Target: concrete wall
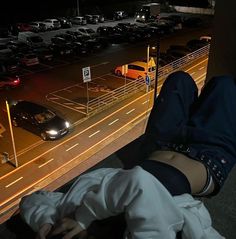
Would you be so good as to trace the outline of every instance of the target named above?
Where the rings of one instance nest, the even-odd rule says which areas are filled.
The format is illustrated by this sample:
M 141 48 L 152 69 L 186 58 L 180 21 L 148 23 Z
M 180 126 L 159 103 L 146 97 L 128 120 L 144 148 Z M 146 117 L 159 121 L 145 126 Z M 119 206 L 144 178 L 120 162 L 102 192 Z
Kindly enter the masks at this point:
M 236 0 L 229 0 L 227 1 L 217 1 L 215 8 L 215 13 L 213 27 L 213 32 L 208 65 L 207 79 L 209 79 L 213 76 L 227 74 L 231 75 L 236 76 L 236 16 L 236 11 L 235 13 L 236 5 Z

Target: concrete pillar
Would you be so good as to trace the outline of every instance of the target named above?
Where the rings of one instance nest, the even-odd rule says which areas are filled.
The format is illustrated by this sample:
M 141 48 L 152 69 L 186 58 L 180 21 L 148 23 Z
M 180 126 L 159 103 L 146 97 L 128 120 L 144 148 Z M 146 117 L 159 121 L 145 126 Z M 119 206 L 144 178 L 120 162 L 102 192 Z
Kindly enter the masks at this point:
M 215 12 L 213 28 L 213 32 L 210 50 L 207 75 L 207 81 L 213 76 L 226 74 L 228 75 L 232 75 L 236 77 L 236 10 L 235 12 L 236 6 L 236 0 L 225 0 L 227 1 L 217 0 L 215 7 Z

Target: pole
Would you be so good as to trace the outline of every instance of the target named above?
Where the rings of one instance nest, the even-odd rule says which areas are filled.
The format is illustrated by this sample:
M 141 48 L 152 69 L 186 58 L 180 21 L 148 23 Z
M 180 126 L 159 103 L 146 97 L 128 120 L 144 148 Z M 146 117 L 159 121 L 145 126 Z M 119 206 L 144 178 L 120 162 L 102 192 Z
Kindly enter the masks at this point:
M 87 107 L 86 112 L 88 116 L 88 111 L 89 101 L 89 97 L 88 86 L 88 82 L 86 82 L 86 86 L 87 98 L 87 105 L 86 109 Z
M 160 39 L 158 36 L 157 40 L 157 44 L 156 55 L 156 69 L 155 76 L 154 91 L 154 102 L 152 103 L 155 103 L 157 93 L 158 79 L 159 62 L 160 52 Z
M 148 44 L 147 51 L 147 68 L 146 72 L 147 76 L 149 76 L 148 72 L 149 68 L 149 60 L 150 56 L 149 55 L 150 47 Z M 149 84 L 146 84 L 146 92 L 150 91 L 149 90 Z
M 8 102 L 6 99 L 6 106 L 7 112 L 9 123 L 10 132 L 11 136 L 13 149 L 15 162 L 15 167 L 18 167 L 18 164 L 16 152 L 15 144 L 13 132 L 11 120 L 10 111 Z
M 76 0 L 76 4 L 77 12 L 77 16 L 79 16 L 79 0 Z

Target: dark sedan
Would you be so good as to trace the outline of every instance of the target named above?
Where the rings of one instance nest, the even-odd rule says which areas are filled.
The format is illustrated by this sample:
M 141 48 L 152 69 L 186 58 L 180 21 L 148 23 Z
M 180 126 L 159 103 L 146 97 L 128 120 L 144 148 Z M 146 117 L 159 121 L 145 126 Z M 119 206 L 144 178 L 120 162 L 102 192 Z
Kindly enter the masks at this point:
M 60 117 L 54 112 L 41 105 L 32 102 L 24 101 L 19 101 L 14 105 L 10 108 L 12 119 L 12 123 L 15 127 L 19 126 L 35 134 L 40 136 L 44 141 L 58 139 L 69 132 L 70 123 Z

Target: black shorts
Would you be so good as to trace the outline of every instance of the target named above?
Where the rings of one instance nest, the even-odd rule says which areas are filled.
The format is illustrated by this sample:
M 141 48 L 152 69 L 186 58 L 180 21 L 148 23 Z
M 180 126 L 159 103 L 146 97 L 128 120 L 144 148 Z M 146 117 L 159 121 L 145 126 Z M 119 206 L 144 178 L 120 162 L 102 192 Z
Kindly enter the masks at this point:
M 150 173 L 160 181 L 170 193 L 173 197 L 174 196 L 180 195 L 186 193 L 191 194 L 191 187 L 189 182 L 187 178 L 181 171 L 176 168 L 172 166 L 158 161 L 150 160 L 145 160 L 138 164 L 141 167 L 146 171 Z

